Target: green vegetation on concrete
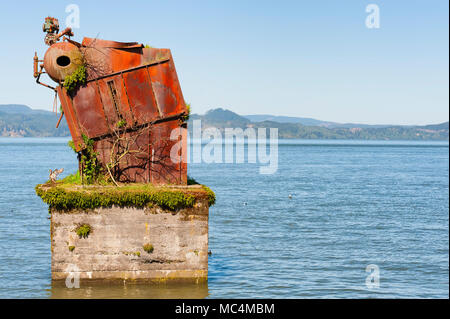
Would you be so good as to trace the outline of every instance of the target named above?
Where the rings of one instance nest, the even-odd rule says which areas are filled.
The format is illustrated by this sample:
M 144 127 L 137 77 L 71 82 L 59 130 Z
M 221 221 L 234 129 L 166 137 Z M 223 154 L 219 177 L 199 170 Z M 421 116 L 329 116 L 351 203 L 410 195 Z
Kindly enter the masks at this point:
M 214 192 L 208 187 L 204 185 L 202 185 L 203 190 L 206 192 L 209 206 L 213 206 L 214 205 L 216 201 L 216 197 Z
M 147 243 L 147 245 L 146 243 L 143 247 L 144 251 L 145 251 L 150 254 L 151 253 L 154 251 L 154 248 L 152 244 Z
M 215 193 L 208 187 L 199 183 L 193 178 L 188 175 L 187 178 L 187 185 L 201 185 L 204 191 L 206 192 L 209 206 L 213 206 L 214 205 L 216 200 Z
M 91 226 L 88 224 L 81 224 L 74 230 L 79 237 L 82 238 L 87 238 L 91 232 L 92 230 Z
M 156 186 L 149 184 L 125 184 L 119 187 L 110 185 L 96 185 L 84 186 L 77 183 L 68 183 L 69 180 L 74 181 L 77 177 L 71 176 L 59 181 L 55 184 L 43 184 L 37 185 L 35 189 L 38 196 L 52 208 L 60 210 L 83 209 L 93 209 L 101 207 L 110 207 L 114 206 L 123 207 L 136 207 L 140 208 L 156 206 L 173 211 L 184 208 L 192 208 L 197 200 L 206 199 L 211 206 L 215 201 L 215 196 L 214 192 L 205 186 L 199 187 L 185 187 L 185 188 L 165 186 Z
M 78 171 L 74 174 L 69 175 L 62 179 L 63 180 L 58 181 L 59 183 L 68 184 L 72 184 L 81 185 L 82 183 L 81 177 L 79 171 Z
M 141 255 L 142 254 L 138 251 L 122 251 L 122 254 L 129 256 L 132 255 L 130 256 L 135 256 L 140 257 Z

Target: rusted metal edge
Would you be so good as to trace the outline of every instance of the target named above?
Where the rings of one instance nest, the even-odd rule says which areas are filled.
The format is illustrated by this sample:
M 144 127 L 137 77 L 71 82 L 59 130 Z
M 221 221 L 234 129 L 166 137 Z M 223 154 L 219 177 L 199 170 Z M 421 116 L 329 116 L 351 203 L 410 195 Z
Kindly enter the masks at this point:
M 139 69 L 168 62 L 169 60 L 170 62 L 170 58 L 166 58 L 161 60 L 150 63 L 127 69 L 119 71 L 102 76 L 86 81 L 86 83 L 92 82 L 93 81 L 110 77 L 117 75 L 121 75 L 121 74 L 133 71 Z
M 78 120 L 74 108 L 70 105 L 71 101 L 67 94 L 66 90 L 62 86 L 58 86 L 57 89 L 60 100 L 67 122 L 70 133 L 78 151 L 78 145 L 80 141 L 81 135 L 82 135 L 80 127 L 78 125 Z
M 176 81 L 178 84 L 178 89 L 181 100 L 182 107 L 183 105 L 185 110 L 186 108 L 186 104 L 181 88 L 179 79 L 177 74 L 173 57 L 170 50 L 169 51 L 169 59 L 170 59 L 172 63 L 170 64 L 171 68 L 170 67 L 173 76 Z
M 95 38 L 84 37 L 82 41 L 82 45 L 88 47 L 86 46 L 91 46 L 93 43 L 93 47 L 112 48 L 120 49 L 135 48 L 140 48 L 144 47 L 143 44 L 139 44 L 138 42 L 120 42 Z

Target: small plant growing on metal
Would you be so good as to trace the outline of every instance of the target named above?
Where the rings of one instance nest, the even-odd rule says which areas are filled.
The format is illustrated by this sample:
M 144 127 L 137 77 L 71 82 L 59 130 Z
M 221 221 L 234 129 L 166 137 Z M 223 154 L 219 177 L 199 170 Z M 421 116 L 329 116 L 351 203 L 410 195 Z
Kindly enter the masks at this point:
M 143 247 L 144 251 L 145 251 L 150 254 L 151 253 L 154 251 L 154 248 L 152 244 L 147 243 L 147 245 L 146 243 Z
M 94 150 L 94 144 L 93 140 L 82 134 L 83 141 L 86 147 L 86 148 L 81 151 L 81 156 L 82 170 L 83 180 L 88 184 L 94 183 L 100 174 L 101 166 L 98 161 L 97 156 L 98 155 Z
M 69 92 L 70 92 L 74 91 L 77 87 L 86 83 L 86 68 L 84 65 L 80 65 L 71 75 L 65 77 L 63 85 L 67 90 Z
M 85 147 L 84 149 L 77 153 L 80 159 L 80 164 L 81 172 L 80 176 L 82 184 L 92 184 L 97 181 L 101 174 L 102 167 L 97 158 L 98 153 L 94 151 L 94 141 L 83 134 L 82 137 Z M 76 151 L 76 147 L 72 140 L 68 142 L 69 148 L 70 146 L 75 153 Z
M 122 128 L 126 126 L 126 121 L 123 119 L 122 119 L 116 123 L 116 125 L 118 128 Z
M 182 120 L 183 122 L 187 122 L 189 120 L 191 111 L 191 107 L 190 103 L 186 103 L 187 114 L 182 116 Z

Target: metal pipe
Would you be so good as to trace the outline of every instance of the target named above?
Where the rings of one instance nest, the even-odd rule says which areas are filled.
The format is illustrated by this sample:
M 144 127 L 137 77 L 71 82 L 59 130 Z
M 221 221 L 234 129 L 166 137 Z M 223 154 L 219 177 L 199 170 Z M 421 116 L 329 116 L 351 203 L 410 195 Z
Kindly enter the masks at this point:
M 63 117 L 64 113 L 65 112 L 61 112 L 61 114 L 58 121 L 56 125 L 56 128 L 58 128 L 61 121 Z
M 34 78 L 37 78 L 38 76 L 38 64 L 39 60 L 37 54 L 37 52 L 35 52 L 35 55 L 33 59 L 33 64 Z

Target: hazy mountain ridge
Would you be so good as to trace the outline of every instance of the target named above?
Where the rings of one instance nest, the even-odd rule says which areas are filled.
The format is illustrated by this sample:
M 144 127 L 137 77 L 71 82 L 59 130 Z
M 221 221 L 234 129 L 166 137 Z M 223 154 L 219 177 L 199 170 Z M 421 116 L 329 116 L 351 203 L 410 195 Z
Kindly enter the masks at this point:
M 242 116 L 226 109 L 218 108 L 210 110 L 203 115 L 191 114 L 188 127 L 192 130 L 193 121 L 198 119 L 202 120 L 202 128 L 211 127 L 216 127 L 223 132 L 224 128 L 262 128 L 277 127 L 279 138 L 324 139 L 343 139 L 386 140 L 449 140 L 449 122 L 419 126 L 379 125 L 356 124 L 352 123 L 345 124 L 323 121 L 307 118 L 265 115 L 250 115 Z M 59 129 L 55 128 L 58 118 L 54 113 L 42 110 L 34 110 L 25 105 L 9 104 L 0 106 L 0 136 L 13 137 L 53 137 L 70 136 L 66 121 L 62 120 Z
M 226 127 L 234 128 L 238 127 L 244 129 L 248 127 L 260 128 L 278 128 L 278 134 L 280 138 L 319 139 L 351 139 L 374 140 L 448 140 L 449 136 L 449 122 L 420 126 L 382 125 L 373 125 L 349 123 L 345 124 L 315 120 L 317 119 L 266 115 L 251 115 L 241 116 L 231 111 L 220 108 L 210 110 L 203 115 L 192 114 L 190 118 L 189 129 L 192 130 L 192 121 L 198 119 L 202 120 L 202 127 L 216 127 L 223 132 Z M 307 123 L 315 123 L 314 126 Z
M 350 123 L 342 123 L 326 121 L 319 120 L 311 118 L 293 117 L 285 116 L 263 115 L 242 115 L 246 118 L 253 122 L 261 122 L 268 121 L 282 123 L 297 123 L 308 126 L 319 126 L 331 128 L 341 127 L 346 128 L 360 127 L 363 128 L 381 128 L 398 126 L 409 127 L 419 127 L 412 125 L 403 125 L 381 124 L 372 124 Z M 438 127 L 443 125 L 448 127 L 448 122 L 443 123 L 428 125 L 425 126 L 429 128 L 434 127 Z
M 263 114 L 259 115 L 242 115 L 244 117 L 252 122 L 264 122 L 266 121 L 282 123 L 297 123 L 309 126 L 325 126 L 335 124 L 334 122 L 330 122 L 318 120 L 311 118 L 296 117 L 282 116 L 278 116 Z
M 55 127 L 58 120 L 59 114 L 57 116 L 52 112 L 41 110 L 34 110 L 24 105 L 9 104 L 11 105 L 0 105 L 0 136 L 5 137 L 55 137 L 70 136 L 67 124 L 65 120 L 62 120 L 58 129 Z

